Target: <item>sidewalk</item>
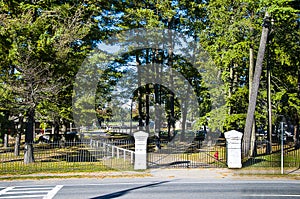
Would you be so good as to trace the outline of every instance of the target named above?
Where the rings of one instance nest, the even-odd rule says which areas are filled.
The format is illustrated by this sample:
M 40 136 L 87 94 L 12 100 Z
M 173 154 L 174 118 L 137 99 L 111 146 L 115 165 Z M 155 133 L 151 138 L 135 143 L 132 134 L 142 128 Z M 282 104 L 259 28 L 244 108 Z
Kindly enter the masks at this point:
M 229 169 L 213 168 L 201 168 L 197 169 L 152 169 L 150 172 L 153 177 L 158 178 L 190 178 L 205 179 L 209 180 L 210 179 L 222 179 L 226 178 L 230 179 L 234 177 L 234 171 Z
M 296 170 L 292 172 L 285 171 L 284 175 L 280 175 L 280 171 L 274 170 L 267 170 L 251 169 L 247 170 L 241 169 L 216 168 L 199 168 L 197 169 L 154 169 L 150 170 L 150 174 L 154 177 L 159 178 L 194 178 L 206 180 L 212 180 L 225 179 L 229 180 L 250 179 L 271 179 L 269 178 L 276 179 L 291 179 L 300 180 L 300 170 Z
M 281 175 L 280 171 L 276 170 L 254 169 L 256 168 L 248 169 L 239 169 L 217 168 L 194 168 L 190 169 L 184 168 L 179 169 L 171 168 L 161 168 L 157 169 L 151 169 L 143 171 L 125 171 L 103 172 L 92 172 L 60 173 L 40 173 L 21 175 L 4 175 L 0 176 L 0 180 L 20 180 L 27 179 L 68 178 L 96 178 L 100 179 L 105 178 L 145 178 L 168 179 L 189 179 L 210 180 L 219 180 L 223 179 L 230 180 L 255 179 L 287 179 L 291 179 L 300 180 L 300 169 L 292 171 L 286 171 L 285 175 Z

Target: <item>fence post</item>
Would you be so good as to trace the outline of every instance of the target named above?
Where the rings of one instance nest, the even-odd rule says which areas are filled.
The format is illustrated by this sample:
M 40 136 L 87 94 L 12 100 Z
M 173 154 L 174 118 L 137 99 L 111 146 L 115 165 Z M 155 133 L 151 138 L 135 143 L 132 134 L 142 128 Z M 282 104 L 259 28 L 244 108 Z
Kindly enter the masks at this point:
M 283 122 L 279 122 L 281 123 L 281 174 L 284 174 L 284 124 Z

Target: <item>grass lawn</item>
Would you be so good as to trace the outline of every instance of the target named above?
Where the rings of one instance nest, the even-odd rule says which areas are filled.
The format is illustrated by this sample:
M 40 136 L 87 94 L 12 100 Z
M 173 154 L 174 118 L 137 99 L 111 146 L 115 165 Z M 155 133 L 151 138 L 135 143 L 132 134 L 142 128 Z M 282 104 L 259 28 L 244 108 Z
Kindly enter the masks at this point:
M 104 155 L 103 152 L 99 152 L 96 150 L 89 148 L 88 145 L 83 144 L 79 144 L 72 146 L 68 146 L 62 147 L 54 146 L 50 144 L 38 144 L 34 146 L 34 156 L 35 162 L 28 164 L 23 164 L 24 155 L 24 151 L 22 150 L 19 156 L 14 156 L 13 149 L 8 149 L 8 148 L 0 150 L 0 175 L 15 174 L 49 173 L 57 173 L 80 172 L 90 172 L 115 171 L 119 169 L 129 169 L 133 166 L 129 161 L 121 159 L 103 159 Z
M 106 166 L 101 162 L 94 163 L 84 162 L 76 162 L 71 163 L 61 162 L 36 162 L 28 164 L 23 164 L 19 162 L 11 162 L 7 163 L 2 163 L 1 168 L 0 175 L 14 175 L 16 174 L 21 175 L 37 173 L 58 173 L 79 172 L 85 172 L 106 171 L 115 171 L 115 169 L 110 168 Z
M 264 168 L 271 167 L 280 167 L 281 165 L 281 151 L 279 150 L 275 151 L 274 149 L 272 154 L 268 155 L 258 155 L 257 157 L 249 159 L 249 160 L 244 162 L 244 166 L 247 167 L 266 167 Z M 296 150 L 295 150 L 292 148 L 285 148 L 283 157 L 284 167 L 295 168 L 300 166 L 300 149 Z

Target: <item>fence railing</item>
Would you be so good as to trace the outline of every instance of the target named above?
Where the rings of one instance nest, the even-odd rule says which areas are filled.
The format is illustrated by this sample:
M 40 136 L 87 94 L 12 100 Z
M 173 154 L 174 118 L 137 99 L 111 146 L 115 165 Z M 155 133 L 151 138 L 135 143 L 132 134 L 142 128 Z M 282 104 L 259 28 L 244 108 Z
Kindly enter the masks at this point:
M 134 158 L 134 151 L 130 150 L 114 145 L 116 142 L 111 143 L 111 142 L 95 140 L 91 140 L 90 143 L 91 147 L 96 149 L 101 148 L 108 154 L 109 153 L 111 158 L 123 159 L 125 161 L 129 158 L 131 164 L 133 164 Z M 127 141 L 123 141 L 121 142 L 117 142 L 120 144 L 131 144 L 131 142 Z
M 106 140 L 89 140 L 85 139 L 79 142 L 50 143 L 33 143 L 33 149 L 34 163 L 24 164 L 24 145 L 20 145 L 20 152 L 18 156 L 15 156 L 14 151 L 14 146 L 0 148 L 0 167 L 1 173 L 11 173 L 34 172 L 44 172 L 59 171 L 63 172 L 84 170 L 93 171 L 107 170 L 111 168 L 116 169 L 133 169 L 134 151 L 121 147 L 126 147 L 130 142 L 122 141 L 122 142 Z
M 42 172 L 55 171 L 73 171 L 86 170 L 95 171 L 106 170 L 110 168 L 117 169 L 132 169 L 134 161 L 134 140 L 118 139 L 107 139 L 93 135 L 85 135 L 78 141 L 59 143 L 33 143 L 35 162 L 30 164 L 24 164 L 24 145 L 20 144 L 20 155 L 15 156 L 14 149 L 14 143 L 7 147 L 0 148 L 0 169 L 2 173 Z M 148 168 L 167 167 L 226 167 L 226 145 L 205 146 L 200 143 L 168 142 L 149 142 L 147 150 L 148 154 L 147 162 Z M 279 170 L 281 166 L 281 157 L 283 157 L 283 164 L 285 171 L 289 172 L 300 168 L 300 149 L 296 148 L 291 142 L 285 142 L 282 146 L 277 142 L 272 143 L 272 153 L 268 155 L 266 149 L 268 142 L 264 140 L 258 140 L 256 143 L 256 153 L 254 156 L 243 163 L 243 167 L 258 167 L 271 168 L 274 170 Z M 280 154 L 283 150 L 283 155 Z
M 272 143 L 271 154 L 267 149 L 269 142 L 266 140 L 259 140 L 255 142 L 256 146 L 256 149 L 254 154 L 253 157 L 249 159 L 243 163 L 243 167 L 256 167 L 271 168 L 278 171 L 280 170 L 283 165 L 284 168 L 287 172 L 292 171 L 296 169 L 300 169 L 300 149 L 296 147 L 295 147 L 293 142 L 284 142 L 282 146 L 279 141 L 275 141 Z

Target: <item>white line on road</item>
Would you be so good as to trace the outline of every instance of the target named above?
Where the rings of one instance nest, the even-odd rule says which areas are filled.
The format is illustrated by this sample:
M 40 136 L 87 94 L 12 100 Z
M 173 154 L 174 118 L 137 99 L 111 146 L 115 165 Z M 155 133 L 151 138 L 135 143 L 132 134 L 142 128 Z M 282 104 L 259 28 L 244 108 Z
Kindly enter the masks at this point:
M 7 199 L 20 198 L 18 199 L 23 198 L 36 198 L 36 197 L 40 198 L 44 196 L 45 195 L 19 195 L 17 196 L 8 196 L 0 197 L 0 198 Z
M 16 198 L 35 198 L 37 197 L 45 199 L 52 199 L 56 194 L 63 186 L 64 185 L 55 185 L 57 186 L 52 186 L 34 187 L 27 186 L 19 187 L 8 187 L 0 191 L 0 199 L 3 198 L 9 199 Z
M 64 185 L 56 185 L 54 189 L 53 188 L 50 192 L 49 191 L 47 195 L 42 198 L 44 199 L 52 199 L 56 194 L 63 186 Z
M 52 188 L 48 186 L 49 187 L 28 187 L 30 188 L 26 187 L 28 188 L 19 187 L 15 187 L 14 190 L 22 191 L 25 190 L 48 190 Z
M 44 190 L 45 191 L 31 191 L 27 190 L 29 191 L 24 190 L 22 191 L 18 191 L 14 189 L 15 190 L 10 191 L 5 193 L 5 195 L 9 195 L 20 194 L 33 194 L 40 193 L 38 194 L 42 193 L 46 194 L 49 192 Z
M 254 197 L 300 197 L 300 195 L 290 195 L 276 194 L 253 194 L 249 195 L 245 195 L 245 196 Z
M 8 187 L 0 191 L 0 195 L 2 195 L 9 191 L 13 189 L 15 187 Z

